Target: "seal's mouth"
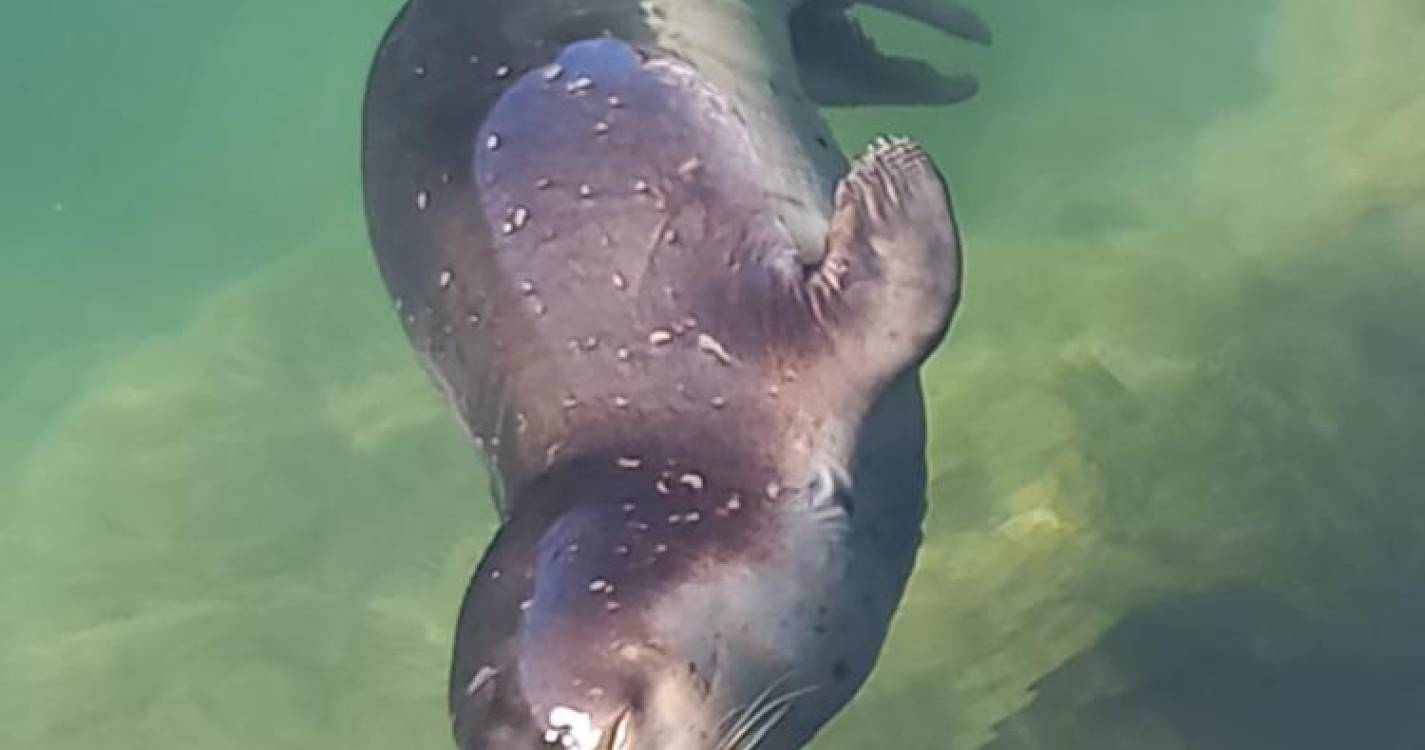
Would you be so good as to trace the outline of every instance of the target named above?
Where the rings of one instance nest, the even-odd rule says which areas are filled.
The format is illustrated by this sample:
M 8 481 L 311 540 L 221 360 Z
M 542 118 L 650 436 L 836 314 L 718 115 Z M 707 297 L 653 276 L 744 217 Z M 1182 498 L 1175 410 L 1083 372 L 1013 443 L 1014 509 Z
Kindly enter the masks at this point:
M 796 6 L 789 18 L 792 44 L 804 90 L 817 103 L 826 106 L 891 105 L 934 105 L 954 103 L 971 97 L 978 89 L 978 80 L 972 75 L 944 75 L 923 61 L 883 53 L 847 12 L 856 4 L 878 8 L 921 23 L 953 37 L 985 45 L 992 43 L 992 34 L 987 24 L 970 8 L 952 0 L 812 0 Z

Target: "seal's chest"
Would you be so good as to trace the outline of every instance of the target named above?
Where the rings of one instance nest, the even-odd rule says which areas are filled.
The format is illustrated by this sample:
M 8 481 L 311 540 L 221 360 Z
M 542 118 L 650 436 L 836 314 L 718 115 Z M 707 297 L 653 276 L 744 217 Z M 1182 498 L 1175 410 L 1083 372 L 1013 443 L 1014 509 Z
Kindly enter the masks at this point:
M 778 564 L 755 570 L 745 582 L 742 601 L 728 608 L 730 616 L 742 620 L 741 628 L 761 635 L 761 644 L 776 656 L 779 667 L 770 671 L 769 679 L 780 679 L 774 694 L 796 696 L 779 732 L 790 739 L 810 734 L 848 702 L 873 669 L 909 568 L 904 556 L 892 553 L 895 548 L 913 547 L 919 540 L 911 536 L 898 542 L 881 534 L 888 525 L 876 522 L 874 498 L 864 498 L 865 512 L 850 514 L 844 498 L 831 500 L 789 513 L 785 552 Z
M 819 497 L 793 493 L 781 499 L 775 556 L 738 565 L 721 565 L 681 587 L 679 593 L 663 603 L 658 616 L 695 655 L 700 671 L 717 676 L 710 689 L 731 705 L 748 705 L 768 690 L 772 696 L 798 694 L 781 730 L 792 734 L 820 725 L 851 698 L 874 664 L 908 569 L 904 556 L 885 552 L 898 547 L 914 546 L 918 539 L 890 540 L 881 533 L 887 525 L 874 523 L 875 503 L 866 498 L 866 513 L 848 513 L 849 502 L 832 492 Z

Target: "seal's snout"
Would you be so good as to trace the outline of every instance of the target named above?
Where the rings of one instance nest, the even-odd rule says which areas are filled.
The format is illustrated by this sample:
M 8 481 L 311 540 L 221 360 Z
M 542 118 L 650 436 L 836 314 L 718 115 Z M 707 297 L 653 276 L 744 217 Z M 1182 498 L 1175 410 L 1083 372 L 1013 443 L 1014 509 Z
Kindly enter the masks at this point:
M 574 750 L 708 750 L 707 716 L 709 704 L 705 689 L 685 667 L 681 668 L 672 655 L 651 643 L 629 643 L 606 650 L 600 658 L 605 662 L 591 673 L 604 672 L 604 678 L 591 677 L 587 657 L 600 649 L 589 649 L 589 637 L 598 638 L 599 633 L 588 633 L 575 644 L 583 647 L 584 664 L 544 659 L 526 648 L 521 650 L 521 660 L 527 664 L 520 670 L 531 694 L 529 705 L 531 723 L 541 747 Z
M 847 12 L 856 4 L 874 7 L 921 23 L 947 35 L 984 45 L 993 43 L 990 26 L 969 7 L 952 0 L 810 0 L 797 5 L 790 15 L 791 39 L 803 86 L 811 99 L 825 106 L 945 104 L 966 100 L 978 92 L 978 79 L 970 74 L 946 75 L 920 60 L 883 54 Z
M 617 545 L 617 531 L 623 525 L 617 508 L 588 505 L 574 508 L 550 526 L 537 547 L 532 590 L 522 605 L 523 621 L 516 640 L 519 676 L 534 725 L 541 737 L 555 746 L 579 750 L 612 750 L 627 744 L 636 713 L 645 705 L 650 684 L 660 678 L 660 654 L 639 615 L 623 608 L 636 584 L 610 550 Z

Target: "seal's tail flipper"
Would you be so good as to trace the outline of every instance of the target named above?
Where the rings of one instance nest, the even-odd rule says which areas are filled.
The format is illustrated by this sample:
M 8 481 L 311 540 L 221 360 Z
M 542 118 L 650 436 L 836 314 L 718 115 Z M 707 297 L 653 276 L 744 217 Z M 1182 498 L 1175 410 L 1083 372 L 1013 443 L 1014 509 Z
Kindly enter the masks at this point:
M 974 10 L 960 3 L 947 0 L 859 0 L 864 4 L 898 14 L 931 26 L 947 34 L 986 45 L 992 44 L 992 33 L 989 27 Z
M 855 359 L 883 382 L 898 376 L 906 368 L 921 363 L 943 338 L 959 301 L 961 272 L 960 244 L 947 188 L 934 163 L 918 144 L 903 138 L 879 138 L 855 163 L 837 187 L 825 258 L 808 277 L 809 296 L 820 309 L 819 315 L 835 316 L 835 346 L 840 357 Z
M 792 43 L 803 87 L 811 99 L 825 106 L 950 104 L 972 97 L 979 87 L 976 77 L 969 75 L 945 76 L 923 61 L 883 54 L 845 11 L 858 2 L 922 22 L 948 35 L 987 45 L 993 40 L 988 25 L 970 8 L 952 0 L 811 0 L 793 10 L 790 20 Z

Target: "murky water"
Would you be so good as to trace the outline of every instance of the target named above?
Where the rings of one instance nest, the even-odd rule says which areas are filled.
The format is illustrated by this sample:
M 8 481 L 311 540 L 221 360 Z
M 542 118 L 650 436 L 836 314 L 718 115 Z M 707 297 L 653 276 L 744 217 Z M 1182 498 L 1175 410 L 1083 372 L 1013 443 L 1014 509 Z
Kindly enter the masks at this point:
M 993 49 L 969 49 L 873 12 L 863 15 L 882 46 L 982 75 L 982 96 L 952 109 L 866 109 L 830 114 L 847 149 L 886 129 L 926 141 L 951 179 L 968 244 L 967 296 L 950 341 L 930 365 L 932 512 L 921 565 L 879 669 L 862 695 L 817 741 L 816 748 L 1251 750 L 1425 748 L 1425 293 L 1425 4 L 1418 0 L 1205 0 L 985 0 L 977 4 L 998 34 Z M 0 11 L 0 226 L 4 232 L 0 327 L 0 748 L 449 748 L 443 693 L 450 632 L 467 573 L 494 526 L 475 455 L 414 362 L 375 274 L 360 213 L 356 112 L 369 57 L 397 1 L 26 3 Z

